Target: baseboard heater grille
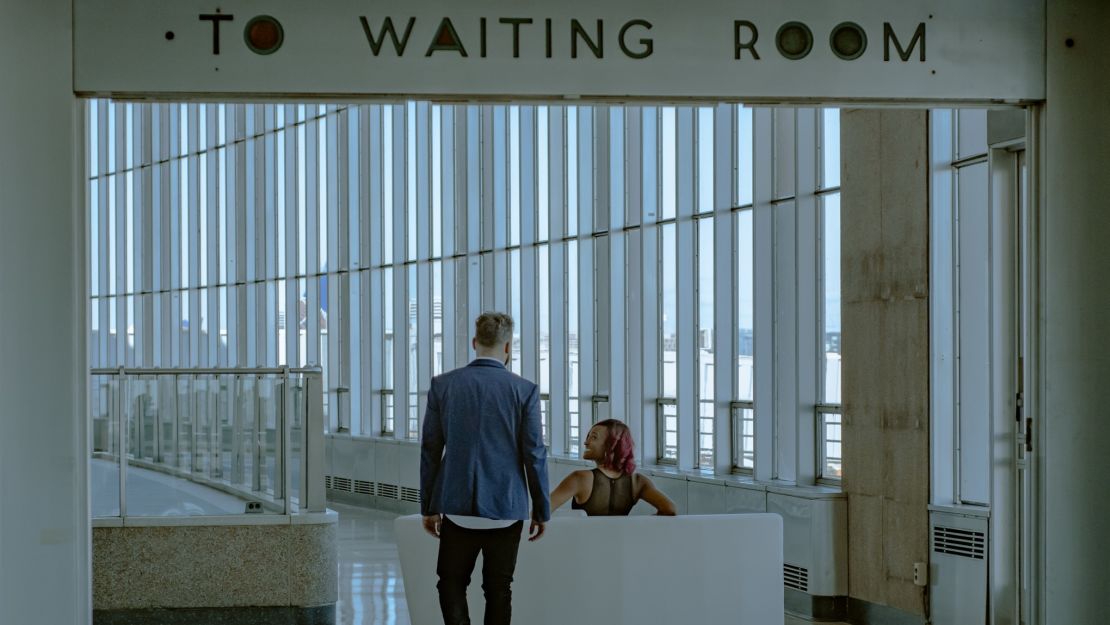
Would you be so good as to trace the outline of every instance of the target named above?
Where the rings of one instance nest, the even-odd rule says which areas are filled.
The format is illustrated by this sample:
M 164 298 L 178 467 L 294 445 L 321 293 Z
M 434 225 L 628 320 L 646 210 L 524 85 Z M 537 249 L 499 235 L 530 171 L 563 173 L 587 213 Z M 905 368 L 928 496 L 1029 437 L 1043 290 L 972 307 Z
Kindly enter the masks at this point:
M 326 489 L 331 489 L 332 487 L 332 476 L 328 475 L 325 475 L 325 485 Z
M 985 536 L 983 532 L 942 526 L 935 526 L 933 536 L 933 548 L 934 552 L 976 559 L 984 559 L 985 547 Z
M 358 494 L 374 496 L 375 486 L 374 482 L 355 479 L 354 482 L 354 492 Z
M 784 563 L 784 586 L 805 592 L 808 592 L 808 571 L 806 568 Z
M 398 499 L 398 486 L 393 484 L 379 483 L 377 485 L 377 496 L 392 499 Z
M 419 489 L 417 489 L 406 487 L 401 487 L 400 491 L 401 495 L 400 499 L 405 502 L 420 503 L 420 494 Z
M 350 478 L 348 478 L 333 476 L 332 481 L 332 486 L 334 490 L 346 492 L 352 492 L 352 482 Z

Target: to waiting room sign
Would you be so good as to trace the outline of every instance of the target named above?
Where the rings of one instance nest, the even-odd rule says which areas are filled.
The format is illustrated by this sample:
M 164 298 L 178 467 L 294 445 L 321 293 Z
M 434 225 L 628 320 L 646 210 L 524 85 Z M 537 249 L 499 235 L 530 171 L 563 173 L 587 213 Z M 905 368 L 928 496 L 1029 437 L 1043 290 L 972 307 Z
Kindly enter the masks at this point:
M 700 0 L 692 3 L 669 0 L 565 0 L 544 2 L 440 0 L 225 0 L 82 0 L 75 3 L 75 91 L 80 94 L 125 97 L 369 98 L 498 99 L 672 100 L 817 101 L 1024 102 L 1044 99 L 1045 21 L 1043 0 L 944 0 L 893 2 L 886 0 Z

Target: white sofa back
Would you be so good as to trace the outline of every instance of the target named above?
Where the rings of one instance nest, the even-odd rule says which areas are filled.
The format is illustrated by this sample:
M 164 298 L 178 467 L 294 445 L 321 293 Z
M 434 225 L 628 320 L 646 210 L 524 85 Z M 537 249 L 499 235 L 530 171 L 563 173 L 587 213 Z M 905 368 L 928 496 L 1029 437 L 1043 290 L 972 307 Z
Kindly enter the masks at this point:
M 556 517 L 548 524 L 545 536 L 532 544 L 522 537 L 513 587 L 513 621 L 533 625 L 559 625 L 583 623 L 642 625 L 646 623 L 727 623 L 731 625 L 782 625 L 784 619 L 783 588 L 783 538 L 781 517 L 773 513 L 664 517 Z M 395 531 L 412 625 L 441 625 L 436 585 L 437 540 L 424 532 L 418 515 L 396 518 Z M 469 589 L 469 605 L 472 623 L 483 623 L 484 605 L 481 589 L 481 561 L 479 557 Z

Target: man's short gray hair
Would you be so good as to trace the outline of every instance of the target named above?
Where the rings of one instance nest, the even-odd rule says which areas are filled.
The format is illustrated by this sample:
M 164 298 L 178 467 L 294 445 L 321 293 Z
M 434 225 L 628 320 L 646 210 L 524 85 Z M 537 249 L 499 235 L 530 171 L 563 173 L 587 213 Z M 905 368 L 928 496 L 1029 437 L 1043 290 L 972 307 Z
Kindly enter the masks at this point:
M 475 322 L 475 337 L 478 344 L 488 348 L 495 348 L 511 340 L 514 325 L 514 321 L 510 315 L 500 312 L 488 311 L 482 313 Z

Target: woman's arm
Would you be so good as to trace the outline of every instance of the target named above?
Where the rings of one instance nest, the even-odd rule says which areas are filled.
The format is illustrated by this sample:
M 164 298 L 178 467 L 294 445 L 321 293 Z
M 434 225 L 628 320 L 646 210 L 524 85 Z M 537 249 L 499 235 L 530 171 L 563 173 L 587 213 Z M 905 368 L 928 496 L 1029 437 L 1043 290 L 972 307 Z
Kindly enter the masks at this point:
M 641 484 L 640 498 L 656 508 L 658 516 L 675 516 L 677 512 L 674 502 L 655 486 L 651 480 L 646 476 L 642 474 L 637 474 Z
M 565 477 L 559 485 L 551 492 L 550 497 L 551 510 L 553 511 L 557 509 L 567 502 L 571 497 L 577 497 L 581 488 L 582 482 L 581 475 L 584 471 L 574 471 Z

